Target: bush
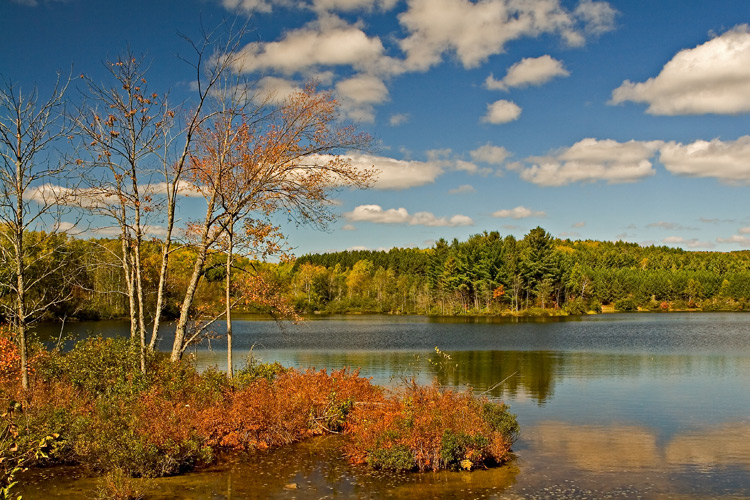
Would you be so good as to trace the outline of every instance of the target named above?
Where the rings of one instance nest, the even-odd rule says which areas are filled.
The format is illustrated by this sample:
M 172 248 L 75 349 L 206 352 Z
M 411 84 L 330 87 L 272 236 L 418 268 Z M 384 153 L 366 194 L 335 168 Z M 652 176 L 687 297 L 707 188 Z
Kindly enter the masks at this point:
M 592 311 L 596 313 L 602 313 L 602 306 L 601 302 L 597 299 L 590 299 L 588 307 L 589 311 Z
M 287 444 L 320 434 L 343 431 L 351 437 L 347 453 L 356 461 L 389 470 L 432 470 L 473 467 L 504 460 L 519 430 L 515 418 L 506 408 L 469 394 L 411 384 L 389 397 L 355 371 L 300 371 L 252 361 L 232 380 L 214 368 L 200 373 L 189 362 L 172 363 L 163 355 L 149 355 L 146 376 L 140 370 L 138 347 L 126 339 L 104 339 L 99 337 L 80 342 L 69 353 L 45 352 L 38 356 L 31 390 L 23 393 L 15 380 L 0 377 L 0 405 L 23 399 L 24 403 L 15 416 L 13 447 L 30 448 L 46 436 L 57 435 L 55 461 L 74 463 L 97 472 L 110 473 L 104 480 L 110 495 L 139 496 L 124 477 L 154 477 L 180 473 L 213 461 L 216 451 L 258 449 Z
M 471 392 L 460 392 L 442 389 L 436 385 L 422 387 L 412 383 L 395 394 L 380 401 L 370 401 L 357 405 L 345 427 L 350 439 L 345 452 L 354 463 L 367 463 L 374 467 L 397 470 L 417 469 L 421 471 L 462 468 L 468 469 L 507 460 L 510 448 L 518 433 L 518 426 L 514 415 L 510 414 L 506 406 L 475 397 Z
M 407 471 L 415 469 L 416 465 L 413 454 L 409 448 L 403 445 L 395 445 L 387 448 L 377 448 L 367 455 L 367 461 L 368 465 L 375 469 L 398 471 Z
M 576 298 L 576 299 L 569 301 L 565 304 L 564 309 L 569 315 L 584 315 L 589 311 L 581 298 Z
M 637 311 L 638 307 L 634 300 L 630 298 L 625 298 L 616 301 L 614 305 L 615 309 L 619 311 L 626 312 Z
M 40 367 L 42 377 L 48 379 L 65 378 L 72 386 L 90 394 L 101 395 L 115 393 L 133 393 L 145 387 L 145 381 L 141 375 L 139 346 L 136 341 L 126 338 L 105 338 L 98 336 L 78 342 L 71 351 L 63 355 L 55 350 L 43 360 Z

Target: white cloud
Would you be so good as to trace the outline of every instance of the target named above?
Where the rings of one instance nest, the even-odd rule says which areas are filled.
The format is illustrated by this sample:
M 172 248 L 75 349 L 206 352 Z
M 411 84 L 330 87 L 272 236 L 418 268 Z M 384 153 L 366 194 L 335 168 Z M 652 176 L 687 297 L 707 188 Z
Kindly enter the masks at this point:
M 229 10 L 241 10 L 247 12 L 271 12 L 274 4 L 278 4 L 278 1 L 270 0 L 222 0 L 222 5 Z
M 287 32 L 281 40 L 272 42 L 253 42 L 241 49 L 237 55 L 236 70 L 243 72 L 274 70 L 289 75 L 319 66 L 349 66 L 363 70 L 376 66 L 384 59 L 384 47 L 378 37 L 370 37 L 358 27 L 347 24 L 335 16 L 324 16 L 299 29 Z
M 363 154 L 361 155 L 349 155 L 352 165 L 364 169 L 374 168 L 379 171 L 374 187 L 376 189 L 389 189 L 398 190 L 411 188 L 433 183 L 437 177 L 443 173 L 443 167 L 433 162 L 428 162 L 397 160 L 392 158 Z
M 709 242 L 701 241 L 695 238 L 691 239 L 686 239 L 682 237 L 676 236 L 671 236 L 663 239 L 661 243 L 680 245 L 691 249 L 702 248 L 708 249 L 711 248 L 715 248 L 715 243 Z
M 493 213 L 492 216 L 498 218 L 509 218 L 518 219 L 531 218 L 546 217 L 546 213 L 542 211 L 533 211 L 523 206 L 519 206 L 512 209 L 507 209 L 499 210 Z
M 287 79 L 270 76 L 266 76 L 257 81 L 255 85 L 258 90 L 257 97 L 260 100 L 268 99 L 272 102 L 279 103 L 287 99 L 293 94 L 301 90 L 301 86 L 295 82 Z
M 715 240 L 719 243 L 732 244 L 737 244 L 743 247 L 750 247 L 750 236 L 746 236 L 737 234 L 738 235 L 733 235 L 728 238 L 718 238 Z
M 505 100 L 499 100 L 495 102 L 487 105 L 487 112 L 481 121 L 494 124 L 501 124 L 510 122 L 518 119 L 521 114 L 521 108 L 513 102 Z
M 490 168 L 482 168 L 472 162 L 466 161 L 455 155 L 449 147 L 442 149 L 436 149 L 425 151 L 429 161 L 445 170 L 450 170 L 464 172 L 473 175 L 481 175 L 486 176 L 494 171 Z
M 618 104 L 628 101 L 644 103 L 648 104 L 647 113 L 661 115 L 706 114 L 710 113 L 723 114 L 736 114 L 750 111 L 750 26 L 743 24 L 694 48 L 680 51 L 663 67 L 659 75 L 641 83 L 626 81 L 612 92 L 611 104 Z
M 657 228 L 669 230 L 697 230 L 697 228 L 685 226 L 681 224 L 672 222 L 660 221 L 658 222 L 650 223 L 645 227 L 653 228 Z
M 559 235 L 560 238 L 570 239 L 575 238 L 580 238 L 581 234 L 577 232 L 571 231 L 567 231 L 565 232 L 561 232 Z
M 489 143 L 488 143 L 470 152 L 470 155 L 473 160 L 482 163 L 500 165 L 510 156 L 511 153 L 501 146 L 495 146 Z
M 409 118 L 409 114 L 403 113 L 392 114 L 389 120 L 389 124 L 392 126 L 397 126 L 403 124 L 407 122 Z
M 434 227 L 445 227 L 470 226 L 474 224 L 470 217 L 462 215 L 454 215 L 450 217 L 437 217 L 430 212 L 418 212 L 412 215 L 404 208 L 383 210 L 382 206 L 376 205 L 361 205 L 354 208 L 354 210 L 343 214 L 346 219 L 353 222 L 369 222 L 379 224 L 391 224 L 420 225 Z
M 468 184 L 465 184 L 453 189 L 449 190 L 449 194 L 463 194 L 472 193 L 476 191 L 474 187 Z
M 741 234 L 750 234 L 750 227 L 743 227 L 738 230 L 738 232 Z
M 577 222 L 572 225 L 571 227 L 574 228 L 581 228 L 585 227 L 586 223 L 587 222 L 582 221 L 581 222 Z
M 531 157 L 524 160 L 532 166 L 516 166 L 522 179 L 543 186 L 561 186 L 576 182 L 588 182 L 605 181 L 613 183 L 633 182 L 655 174 L 650 159 L 663 143 L 659 141 L 642 142 L 633 140 L 623 143 L 612 140 L 599 140 L 592 138 L 586 138 L 553 156 L 541 157 Z
M 660 160 L 668 171 L 674 174 L 695 177 L 714 177 L 726 182 L 750 181 L 750 136 L 743 136 L 734 141 L 723 142 L 718 139 L 714 139 L 710 141 L 699 140 L 687 145 L 674 142 L 666 143 L 661 149 Z
M 568 45 L 575 46 L 584 44 L 584 33 L 599 34 L 612 28 L 614 24 L 608 22 L 606 12 L 614 12 L 607 3 L 583 1 L 575 12 L 570 12 L 560 5 L 559 0 L 485 0 L 478 2 L 463 0 L 410 0 L 406 11 L 399 15 L 399 21 L 410 34 L 399 43 L 406 56 L 405 67 L 411 70 L 425 70 L 441 61 L 444 53 L 453 53 L 466 68 L 476 67 L 490 56 L 502 53 L 507 42 L 525 37 L 534 37 L 547 33 L 560 35 Z
M 351 224 L 345 224 L 341 229 L 345 231 L 353 231 L 357 229 L 356 226 L 355 226 Z
M 488 175 L 493 172 L 491 168 L 481 168 L 472 162 L 468 162 L 463 160 L 458 159 L 453 162 L 453 168 L 458 171 L 462 171 L 471 174 Z
M 383 11 L 391 10 L 400 0 L 311 0 L 307 1 L 301 0 L 222 0 L 222 4 L 226 9 L 234 11 L 243 11 L 248 13 L 259 12 L 267 13 L 272 12 L 274 7 L 282 7 L 298 9 L 310 9 L 322 13 L 332 12 L 337 11 L 348 12 L 360 10 L 370 12 L 376 9 Z M 13 0 L 23 3 L 36 4 L 37 0 Z M 69 1 L 67 0 L 55 0 L 58 1 Z
M 381 78 L 368 75 L 358 75 L 351 78 L 340 81 L 336 84 L 336 90 L 341 99 L 341 104 L 342 110 L 348 117 L 358 121 L 367 122 L 374 122 L 374 114 L 373 105 L 387 101 L 389 96 L 388 90 Z
M 564 77 L 570 74 L 564 67 L 561 61 L 555 59 L 548 55 L 546 55 L 536 58 L 525 58 L 511 66 L 502 80 L 496 80 L 491 74 L 485 81 L 485 88 L 492 90 L 507 90 L 512 87 L 524 87 L 532 85 L 541 85 L 549 81 L 555 77 Z
M 313 0 L 313 6 L 316 10 L 333 11 L 349 11 L 362 10 L 371 11 L 374 7 L 384 11 L 392 9 L 398 2 L 398 0 Z
M 615 19 L 618 12 L 605 2 L 597 2 L 589 0 L 581 0 L 573 13 L 585 23 L 585 32 L 595 35 L 600 35 L 612 30 L 615 28 Z

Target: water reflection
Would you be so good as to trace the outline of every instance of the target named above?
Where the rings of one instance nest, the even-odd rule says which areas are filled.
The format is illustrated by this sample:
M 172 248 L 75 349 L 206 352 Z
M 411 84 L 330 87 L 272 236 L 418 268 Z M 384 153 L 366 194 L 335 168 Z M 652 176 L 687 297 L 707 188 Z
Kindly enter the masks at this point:
M 411 379 L 455 387 L 471 386 L 481 393 L 504 381 L 487 394 L 508 402 L 518 417 L 523 432 L 515 447 L 517 459 L 510 467 L 462 474 L 387 475 L 349 466 L 329 440 L 317 440 L 287 449 L 249 455 L 197 474 L 159 480 L 151 498 L 473 498 L 727 498 L 750 497 L 750 397 L 750 314 L 634 315 L 586 317 L 579 320 L 527 321 L 366 317 L 320 319 L 282 331 L 271 321 L 242 321 L 237 323 L 238 347 L 235 357 L 239 364 L 254 344 L 253 355 L 289 366 L 335 369 L 358 368 L 376 384 L 388 385 Z M 90 498 L 92 480 L 55 479 L 56 490 L 27 485 L 27 498 Z M 195 351 L 199 366 L 224 366 L 226 356 L 221 342 L 214 342 L 212 351 L 203 347 Z M 75 326 L 110 334 L 127 334 L 126 324 L 96 324 Z M 434 346 L 450 354 L 449 360 L 435 354 Z M 57 339 L 58 326 L 47 334 L 48 339 Z M 163 345 L 169 345 L 169 327 L 165 327 Z
M 435 498 L 464 499 L 499 495 L 515 484 L 519 469 L 514 464 L 482 471 L 457 473 L 444 472 L 423 474 L 387 473 L 349 465 L 340 452 L 341 439 L 337 437 L 321 438 L 279 449 L 236 456 L 222 464 L 197 473 L 149 481 L 147 498 L 151 500 L 206 499 L 218 499 L 235 500 L 253 498 L 263 499 L 386 498 L 431 499 Z M 64 498 L 72 500 L 91 498 L 97 482 L 89 478 L 71 480 L 63 475 L 55 477 L 47 475 L 44 482 L 32 479 L 25 484 L 23 492 L 28 498 Z M 47 481 L 55 481 L 56 489 L 46 488 Z
M 421 383 L 429 383 L 435 379 L 442 385 L 457 387 L 471 386 L 478 392 L 486 391 L 503 380 L 501 385 L 488 392 L 490 396 L 511 401 L 529 399 L 542 406 L 554 399 L 556 387 L 561 383 L 578 381 L 639 382 L 669 381 L 674 385 L 692 385 L 694 389 L 711 382 L 718 385 L 709 391 L 713 393 L 735 390 L 732 384 L 750 380 L 750 356 L 726 355 L 667 355 L 533 351 L 447 351 L 451 360 L 445 360 L 431 351 L 320 351 L 259 349 L 252 352 L 253 356 L 265 361 L 278 361 L 287 366 L 338 369 L 346 367 L 360 369 L 363 376 L 372 377 L 375 384 L 387 385 L 413 379 Z M 225 362 L 225 350 L 197 352 L 197 360 L 200 367 L 215 366 L 222 368 Z M 236 356 L 239 361 L 251 351 L 239 351 Z M 695 391 L 686 387 L 685 398 L 691 398 Z

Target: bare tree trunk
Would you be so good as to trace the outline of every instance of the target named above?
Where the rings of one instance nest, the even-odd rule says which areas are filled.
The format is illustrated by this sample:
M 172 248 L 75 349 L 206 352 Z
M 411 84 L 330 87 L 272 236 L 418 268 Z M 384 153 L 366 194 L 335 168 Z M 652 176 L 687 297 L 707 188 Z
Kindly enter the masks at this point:
M 16 273 L 16 331 L 20 354 L 22 388 L 26 391 L 29 387 L 28 368 L 28 352 L 26 338 L 26 301 L 25 278 L 23 258 L 24 252 L 23 231 L 23 227 L 17 227 L 15 234 L 16 257 L 15 261 Z M 17 216 L 18 220 L 23 220 L 23 207 L 22 200 L 19 198 L 17 205 Z
M 172 351 L 170 357 L 171 361 L 175 362 L 180 360 L 186 348 L 186 335 L 190 312 L 198 285 L 203 272 L 209 247 L 213 242 L 215 238 L 211 238 L 209 233 L 212 225 L 208 221 L 213 218 L 216 196 L 215 194 L 209 199 L 206 214 L 206 221 L 202 229 L 201 238 L 192 274 L 185 293 L 176 327 Z
M 233 261 L 233 231 L 234 223 L 230 221 L 227 228 L 228 245 L 226 263 L 226 280 L 225 284 L 226 288 L 225 292 L 226 308 L 225 316 L 226 322 L 227 348 L 227 374 L 230 379 L 233 377 L 233 350 L 232 343 L 233 339 L 231 309 L 231 273 Z

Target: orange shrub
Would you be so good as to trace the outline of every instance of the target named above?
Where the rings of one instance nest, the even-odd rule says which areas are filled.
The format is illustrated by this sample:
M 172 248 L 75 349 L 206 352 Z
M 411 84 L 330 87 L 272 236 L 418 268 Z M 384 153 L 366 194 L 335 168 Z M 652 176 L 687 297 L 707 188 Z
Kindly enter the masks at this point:
M 18 380 L 20 369 L 20 355 L 18 347 L 14 341 L 10 337 L 9 333 L 4 329 L 0 327 L 0 382 L 6 384 L 12 381 Z
M 342 370 L 328 374 L 325 370 L 300 372 L 296 370 L 290 370 L 279 375 L 272 381 L 263 378 L 255 380 L 243 389 L 228 394 L 223 404 L 202 409 L 198 427 L 199 431 L 209 445 L 240 449 L 263 448 L 291 443 L 317 434 L 339 431 L 356 401 L 370 400 L 378 396 L 379 390 L 366 379 L 359 377 L 357 372 Z
M 350 438 L 346 452 L 354 463 L 367 463 L 375 468 L 405 470 L 417 469 L 421 471 L 451 468 L 469 469 L 491 463 L 501 463 L 507 459 L 510 447 L 518 432 L 518 426 L 514 415 L 510 414 L 506 406 L 475 397 L 470 391 L 464 392 L 442 389 L 436 385 L 424 387 L 411 383 L 383 401 L 358 404 L 347 422 L 346 428 Z

